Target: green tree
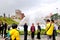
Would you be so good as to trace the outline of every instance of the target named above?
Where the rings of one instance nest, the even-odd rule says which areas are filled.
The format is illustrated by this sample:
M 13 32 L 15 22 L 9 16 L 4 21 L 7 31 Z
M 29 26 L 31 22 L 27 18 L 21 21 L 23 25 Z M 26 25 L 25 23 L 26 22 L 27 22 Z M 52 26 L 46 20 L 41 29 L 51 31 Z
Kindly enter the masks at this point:
M 52 14 L 51 19 L 57 20 L 58 18 L 58 13 L 57 13 L 53 15 Z
M 58 15 L 58 19 L 60 19 L 60 15 Z

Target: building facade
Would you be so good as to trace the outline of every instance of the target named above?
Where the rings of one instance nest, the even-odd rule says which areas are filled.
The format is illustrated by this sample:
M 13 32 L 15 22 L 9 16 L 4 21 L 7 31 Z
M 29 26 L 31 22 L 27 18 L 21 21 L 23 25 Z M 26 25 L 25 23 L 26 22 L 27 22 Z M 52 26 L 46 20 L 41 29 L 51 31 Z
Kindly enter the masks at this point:
M 18 18 L 23 19 L 25 17 L 24 13 L 21 12 L 21 10 L 15 10 L 16 16 Z

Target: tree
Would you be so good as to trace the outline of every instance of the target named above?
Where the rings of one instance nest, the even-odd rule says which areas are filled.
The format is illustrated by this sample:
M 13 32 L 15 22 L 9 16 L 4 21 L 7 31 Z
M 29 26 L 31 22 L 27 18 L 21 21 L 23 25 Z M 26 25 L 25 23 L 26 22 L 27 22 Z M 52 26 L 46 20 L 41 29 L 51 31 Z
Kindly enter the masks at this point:
M 60 19 L 60 15 L 58 15 L 58 19 Z
M 58 18 L 58 13 L 57 13 L 53 15 L 52 14 L 51 19 L 57 20 Z

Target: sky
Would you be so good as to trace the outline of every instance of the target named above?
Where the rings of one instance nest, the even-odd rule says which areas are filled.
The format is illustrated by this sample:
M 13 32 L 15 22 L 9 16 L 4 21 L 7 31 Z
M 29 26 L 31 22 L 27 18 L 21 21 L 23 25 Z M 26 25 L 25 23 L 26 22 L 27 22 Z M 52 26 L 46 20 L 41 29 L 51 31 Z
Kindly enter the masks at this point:
M 18 9 L 22 11 L 22 13 L 24 13 L 27 17 L 27 15 L 34 16 L 38 16 L 43 17 L 49 15 L 50 13 L 54 13 L 53 14 L 57 12 L 56 8 L 58 8 L 58 12 L 60 13 L 60 0 L 0 0 L 0 15 L 3 15 L 4 12 L 6 15 L 10 14 L 11 15 L 15 15 L 15 10 Z

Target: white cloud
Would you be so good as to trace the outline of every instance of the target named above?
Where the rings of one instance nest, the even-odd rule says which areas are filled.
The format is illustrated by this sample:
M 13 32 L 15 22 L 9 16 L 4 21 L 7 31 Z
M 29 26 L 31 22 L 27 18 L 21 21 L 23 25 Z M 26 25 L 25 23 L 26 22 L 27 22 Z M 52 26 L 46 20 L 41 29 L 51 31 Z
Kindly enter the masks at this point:
M 1 14 L 5 12 L 7 14 L 11 13 L 11 14 L 15 12 L 16 8 L 17 9 L 23 10 L 21 11 L 25 13 L 25 15 L 37 15 L 35 14 L 43 16 L 49 14 L 50 12 L 54 12 L 52 13 L 56 12 L 56 8 L 59 8 L 60 10 L 60 5 L 59 7 L 60 3 L 60 0 L 0 0 L 0 12 Z

